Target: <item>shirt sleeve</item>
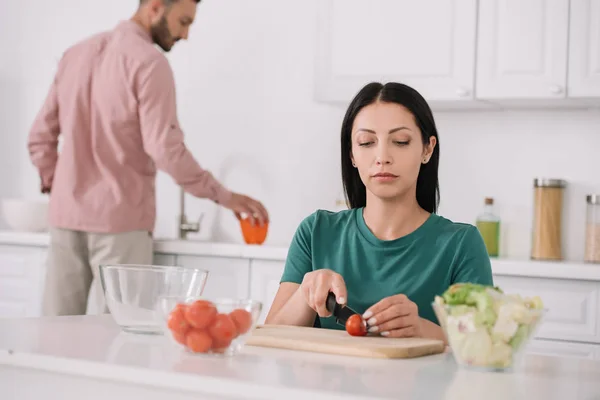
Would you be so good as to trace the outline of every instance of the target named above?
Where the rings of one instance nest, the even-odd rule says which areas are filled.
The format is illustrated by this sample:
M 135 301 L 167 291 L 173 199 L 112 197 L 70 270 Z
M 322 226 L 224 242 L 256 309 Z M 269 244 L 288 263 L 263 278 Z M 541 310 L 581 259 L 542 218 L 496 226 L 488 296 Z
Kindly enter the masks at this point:
M 493 279 L 490 259 L 484 242 L 477 228 L 473 226 L 469 226 L 459 246 L 459 252 L 452 276 L 452 284 L 457 283 L 474 283 L 486 285 L 493 285 Z
M 170 175 L 185 191 L 199 198 L 208 198 L 220 204 L 226 203 L 231 198 L 231 192 L 218 182 L 209 171 L 202 168 L 194 158 L 184 143 L 184 136 L 179 124 L 176 107 L 176 94 L 174 78 L 170 65 L 165 57 L 156 57 L 139 70 L 137 89 L 140 125 L 144 149 L 154 161 L 158 168 Z
M 293 238 L 288 250 L 284 271 L 280 282 L 289 282 L 301 284 L 305 274 L 313 270 L 312 263 L 312 234 L 315 222 L 316 214 L 312 214 L 303 220 L 298 227 Z
M 38 170 L 43 188 L 51 188 L 58 159 L 58 144 L 60 131 L 59 118 L 59 108 L 57 96 L 57 77 L 55 77 L 52 83 L 42 106 L 35 118 L 29 133 L 27 146 L 30 158 L 33 164 Z

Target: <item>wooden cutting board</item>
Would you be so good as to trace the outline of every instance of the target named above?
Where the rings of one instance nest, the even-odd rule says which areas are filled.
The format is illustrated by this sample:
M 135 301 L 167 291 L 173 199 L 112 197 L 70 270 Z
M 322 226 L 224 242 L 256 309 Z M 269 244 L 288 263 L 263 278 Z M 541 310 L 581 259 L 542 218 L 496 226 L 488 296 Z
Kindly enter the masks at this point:
M 417 338 L 386 338 L 378 336 L 352 337 L 346 331 L 318 328 L 275 325 L 261 325 L 256 327 L 247 339 L 246 345 L 267 347 L 352 356 L 375 358 L 412 358 L 441 353 L 445 351 L 445 346 L 443 342 L 438 340 Z

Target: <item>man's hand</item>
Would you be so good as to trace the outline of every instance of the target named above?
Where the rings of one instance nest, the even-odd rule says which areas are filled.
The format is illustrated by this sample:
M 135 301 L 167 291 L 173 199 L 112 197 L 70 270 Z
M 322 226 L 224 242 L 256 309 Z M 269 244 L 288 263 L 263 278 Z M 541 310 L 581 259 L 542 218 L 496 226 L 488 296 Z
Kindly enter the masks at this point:
M 44 183 L 43 179 L 41 179 L 40 188 L 41 193 L 44 194 L 49 194 L 51 191 L 51 184 L 47 183 Z
M 236 193 L 233 193 L 229 201 L 222 205 L 225 207 L 233 211 L 238 219 L 242 218 L 241 213 L 246 214 L 252 224 L 258 223 L 262 225 L 269 222 L 269 216 L 267 211 L 263 205 L 259 201 L 244 195 Z

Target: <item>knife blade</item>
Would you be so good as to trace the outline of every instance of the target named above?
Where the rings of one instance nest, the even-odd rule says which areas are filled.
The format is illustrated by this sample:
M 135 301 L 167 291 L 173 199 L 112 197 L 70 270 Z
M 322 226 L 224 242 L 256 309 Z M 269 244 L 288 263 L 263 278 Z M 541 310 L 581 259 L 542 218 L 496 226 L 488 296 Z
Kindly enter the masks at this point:
M 341 304 L 337 303 L 335 294 L 333 292 L 329 292 L 326 302 L 326 308 L 335 318 L 337 323 L 345 327 L 347 320 L 353 315 L 358 313 L 349 307 Z

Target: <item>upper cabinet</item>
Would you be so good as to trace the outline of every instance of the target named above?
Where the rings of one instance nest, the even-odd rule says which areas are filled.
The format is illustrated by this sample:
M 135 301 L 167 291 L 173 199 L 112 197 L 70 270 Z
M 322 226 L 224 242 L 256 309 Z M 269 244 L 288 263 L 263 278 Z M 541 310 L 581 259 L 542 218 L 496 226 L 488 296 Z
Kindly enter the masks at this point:
M 545 107 L 600 105 L 600 0 L 424 0 L 420 1 L 398 0 L 320 0 L 317 41 L 315 89 L 317 100 L 347 104 L 362 86 L 371 81 L 398 81 L 414 87 L 437 109 L 520 106 Z
M 400 81 L 416 88 L 430 101 L 468 101 L 473 99 L 477 16 L 477 0 L 429 0 L 425 1 L 403 0 L 320 0 L 319 29 L 317 40 L 317 55 L 316 86 L 317 98 L 321 100 L 347 103 L 369 81 Z
M 576 98 L 595 98 L 596 104 L 600 104 L 600 0 L 571 0 L 570 19 L 569 68 L 568 80 L 569 84 L 569 96 Z
M 479 2 L 479 24 L 477 50 L 477 70 L 476 89 L 477 97 L 482 99 L 566 98 L 569 9 L 569 0 L 486 0 Z

